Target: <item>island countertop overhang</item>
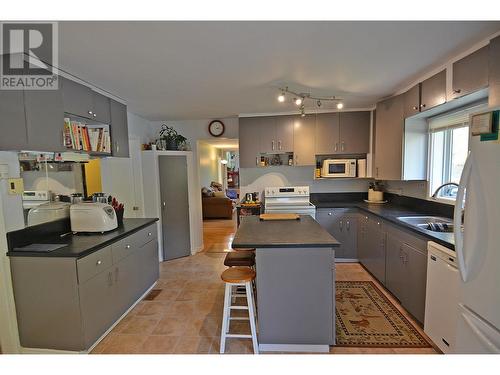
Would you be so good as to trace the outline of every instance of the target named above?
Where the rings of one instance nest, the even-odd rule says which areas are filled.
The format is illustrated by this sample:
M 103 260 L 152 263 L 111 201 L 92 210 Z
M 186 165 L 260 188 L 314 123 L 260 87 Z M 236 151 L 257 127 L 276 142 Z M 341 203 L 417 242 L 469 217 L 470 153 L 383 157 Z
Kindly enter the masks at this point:
M 318 222 L 308 215 L 300 215 L 300 220 L 261 221 L 258 216 L 253 216 L 243 217 L 232 244 L 232 248 L 334 248 L 340 246 L 340 243 L 324 229 L 321 226 Z

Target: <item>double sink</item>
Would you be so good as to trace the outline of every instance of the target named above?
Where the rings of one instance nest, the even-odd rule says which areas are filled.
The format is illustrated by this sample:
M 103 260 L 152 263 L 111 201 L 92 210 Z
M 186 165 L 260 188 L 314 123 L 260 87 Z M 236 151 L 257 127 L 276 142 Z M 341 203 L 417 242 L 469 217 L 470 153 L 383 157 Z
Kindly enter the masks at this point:
M 397 219 L 407 224 L 418 228 L 427 231 L 434 232 L 453 233 L 454 229 L 453 221 L 451 219 L 442 217 L 434 216 L 400 216 L 402 217 L 397 217 Z

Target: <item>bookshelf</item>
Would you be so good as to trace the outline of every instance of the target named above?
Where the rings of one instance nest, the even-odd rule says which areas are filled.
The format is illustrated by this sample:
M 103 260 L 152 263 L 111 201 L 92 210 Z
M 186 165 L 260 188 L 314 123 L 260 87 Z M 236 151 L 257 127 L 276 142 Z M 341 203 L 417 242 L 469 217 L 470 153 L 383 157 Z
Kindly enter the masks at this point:
M 68 150 L 86 152 L 92 155 L 108 156 L 112 154 L 111 143 L 111 135 L 110 125 L 97 122 L 77 116 L 71 115 L 66 113 L 64 118 L 63 137 L 63 144 Z

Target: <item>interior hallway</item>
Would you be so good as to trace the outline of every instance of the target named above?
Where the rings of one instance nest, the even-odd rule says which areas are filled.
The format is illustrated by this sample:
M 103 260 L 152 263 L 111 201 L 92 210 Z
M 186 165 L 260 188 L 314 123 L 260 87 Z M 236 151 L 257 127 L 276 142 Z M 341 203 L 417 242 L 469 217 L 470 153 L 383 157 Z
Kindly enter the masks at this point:
M 226 268 L 223 264 L 224 253 L 230 249 L 230 243 L 235 230 L 235 223 L 230 220 L 212 220 L 204 222 L 205 250 L 195 255 L 161 263 L 160 268 L 160 279 L 155 289 L 162 290 L 152 301 L 143 300 L 129 313 L 93 351 L 93 353 L 135 353 L 140 354 L 161 353 L 165 354 L 174 353 L 218 353 L 219 349 L 223 302 L 224 284 L 220 278 L 220 273 Z M 337 264 L 336 280 L 341 281 L 373 281 L 378 287 L 414 326 L 420 334 L 426 337 L 419 325 L 404 310 L 394 298 L 360 265 L 356 263 Z M 374 354 L 378 353 L 395 354 L 433 354 L 437 351 L 432 348 L 389 348 L 331 347 L 331 354 Z M 252 353 L 251 340 L 228 339 L 226 346 L 227 353 L 241 354 Z M 247 322 L 231 323 L 231 330 L 235 332 L 248 333 Z

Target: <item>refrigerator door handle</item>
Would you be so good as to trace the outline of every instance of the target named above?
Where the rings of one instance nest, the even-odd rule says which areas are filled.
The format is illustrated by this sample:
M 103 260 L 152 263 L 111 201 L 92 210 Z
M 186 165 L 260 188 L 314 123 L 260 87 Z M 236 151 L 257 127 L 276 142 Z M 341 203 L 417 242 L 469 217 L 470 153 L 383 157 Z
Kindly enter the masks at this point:
M 472 168 L 472 154 L 469 154 L 465 163 L 461 177 L 456 198 L 453 221 L 455 230 L 454 231 L 454 238 L 456 254 L 461 277 L 464 282 L 467 282 L 468 272 L 464 254 L 463 240 L 464 234 L 461 229 L 462 225 L 462 210 L 464 202 L 465 189 L 466 189 L 470 179 Z
M 479 325 L 484 325 L 485 323 L 480 321 L 473 315 L 464 309 L 461 313 L 462 317 L 467 324 L 479 340 L 493 353 L 500 353 L 500 349 L 495 343 L 491 341 L 483 331 L 474 320 L 476 320 Z

